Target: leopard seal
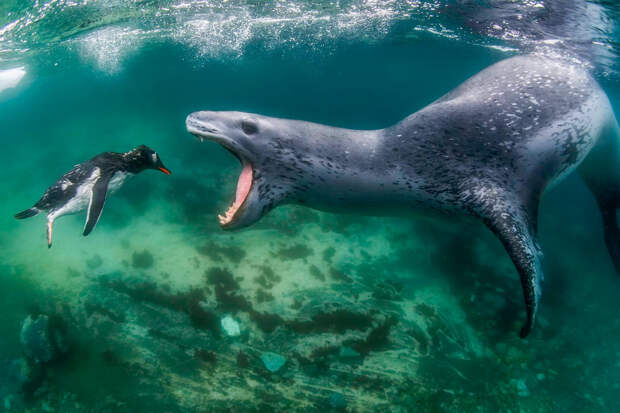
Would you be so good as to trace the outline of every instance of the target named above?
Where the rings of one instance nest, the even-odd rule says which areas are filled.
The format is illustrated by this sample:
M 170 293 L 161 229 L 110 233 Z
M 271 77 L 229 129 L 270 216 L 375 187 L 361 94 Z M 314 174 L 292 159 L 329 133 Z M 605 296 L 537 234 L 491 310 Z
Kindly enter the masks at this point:
M 444 96 L 392 126 L 377 130 L 351 130 L 302 121 L 274 118 L 249 113 L 198 111 L 186 118 L 186 129 L 201 140 L 216 141 L 234 154 L 242 165 L 235 198 L 227 212 L 219 217 L 222 228 L 229 229 L 245 227 L 254 223 L 275 206 L 286 203 L 296 203 L 326 211 L 372 210 L 381 215 L 398 211 L 407 213 L 419 208 L 478 218 L 499 238 L 520 275 L 527 317 L 519 335 L 526 338 L 534 324 L 541 292 L 541 252 L 537 240 L 537 222 L 539 201 L 546 190 L 577 169 L 598 202 L 603 218 L 606 244 L 616 269 L 620 272 L 620 233 L 616 216 L 620 201 L 620 143 L 617 124 L 608 98 L 597 83 L 583 67 L 561 60 L 525 54 L 503 60 L 481 71 Z

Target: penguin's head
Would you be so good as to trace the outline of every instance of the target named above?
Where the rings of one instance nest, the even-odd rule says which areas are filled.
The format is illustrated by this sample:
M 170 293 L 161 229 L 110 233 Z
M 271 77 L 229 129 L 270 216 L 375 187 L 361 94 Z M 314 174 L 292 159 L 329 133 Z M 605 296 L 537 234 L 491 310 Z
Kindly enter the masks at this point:
M 222 229 L 237 229 L 250 226 L 275 207 L 295 197 L 296 185 L 299 180 L 298 168 L 291 168 L 286 148 L 287 142 L 293 138 L 289 127 L 280 119 L 249 113 L 229 111 L 199 111 L 189 115 L 186 120 L 187 130 L 201 141 L 208 140 L 218 143 L 230 152 L 240 161 L 242 169 L 237 181 L 237 186 L 233 201 L 224 214 L 218 216 Z
M 139 170 L 151 169 L 158 170 L 168 175 L 172 174 L 164 165 L 161 160 L 157 152 L 145 145 L 140 145 L 140 146 L 131 151 L 127 154 L 130 158 L 134 167 Z

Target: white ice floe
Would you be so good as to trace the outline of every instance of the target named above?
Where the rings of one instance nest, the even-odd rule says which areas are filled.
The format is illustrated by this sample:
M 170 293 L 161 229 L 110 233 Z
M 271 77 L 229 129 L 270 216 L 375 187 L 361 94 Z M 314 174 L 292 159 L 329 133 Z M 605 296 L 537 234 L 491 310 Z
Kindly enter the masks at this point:
M 0 93 L 7 89 L 16 87 L 19 84 L 26 73 L 25 67 L 20 67 L 16 68 L 4 70 L 0 70 Z

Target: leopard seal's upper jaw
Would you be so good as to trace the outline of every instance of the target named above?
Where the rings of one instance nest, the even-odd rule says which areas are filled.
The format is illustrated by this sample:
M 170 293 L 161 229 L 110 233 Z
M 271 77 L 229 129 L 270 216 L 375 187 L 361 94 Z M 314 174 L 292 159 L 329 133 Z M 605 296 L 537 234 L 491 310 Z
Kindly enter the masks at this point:
M 234 139 L 234 134 L 231 136 L 226 133 L 229 128 L 222 128 L 209 122 L 209 114 L 215 112 L 200 111 L 188 115 L 186 119 L 186 127 L 188 132 L 193 135 L 202 142 L 206 140 L 212 141 L 221 145 L 227 149 L 238 158 L 243 157 L 240 161 L 245 161 L 250 162 L 251 154 L 244 146 Z
M 615 165 L 620 164 L 620 136 L 611 105 L 602 90 L 584 69 L 568 62 L 530 55 L 510 58 L 485 69 L 446 95 L 391 127 L 373 131 L 351 130 L 295 120 L 280 119 L 240 112 L 196 112 L 187 119 L 188 131 L 200 137 L 217 141 L 252 164 L 252 188 L 232 222 L 239 227 L 250 225 L 275 206 L 287 202 L 296 203 L 319 209 L 345 212 L 369 208 L 382 212 L 398 208 L 407 211 L 420 207 L 473 216 L 482 220 L 503 243 L 520 275 L 526 306 L 527 319 L 520 334 L 523 338 L 530 333 L 537 313 L 542 275 L 537 237 L 537 214 L 539 201 L 545 190 L 581 164 L 580 173 L 597 198 L 605 224 L 605 239 L 616 268 L 620 271 L 620 233 L 615 212 L 620 208 L 620 173 Z

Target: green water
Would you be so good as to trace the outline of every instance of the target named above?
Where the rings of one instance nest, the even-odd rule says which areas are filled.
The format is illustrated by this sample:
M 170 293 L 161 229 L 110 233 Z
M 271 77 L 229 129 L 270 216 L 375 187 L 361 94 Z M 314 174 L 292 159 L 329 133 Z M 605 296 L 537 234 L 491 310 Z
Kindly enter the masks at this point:
M 359 129 L 385 127 L 422 108 L 486 66 L 532 46 L 477 32 L 457 17 L 484 5 L 466 5 L 459 13 L 443 12 L 444 3 L 422 2 L 260 3 L 158 2 L 60 2 L 0 4 L 0 70 L 23 67 L 27 74 L 16 87 L 0 91 L 1 182 L 0 230 L 0 363 L 22 358 L 21 323 L 34 308 L 64 318 L 71 344 L 69 352 L 46 368 L 34 392 L 18 388 L 6 371 L 0 371 L 0 411 L 114 412 L 313 411 L 336 409 L 344 397 L 345 411 L 487 412 L 618 411 L 620 319 L 617 314 L 620 281 L 605 250 L 599 213 L 583 183 L 573 175 L 546 195 L 540 209 L 540 239 L 545 255 L 543 297 L 536 328 L 526 341 L 516 335 L 524 316 L 521 289 L 515 269 L 500 244 L 482 224 L 453 219 L 389 218 L 326 214 L 297 206 L 279 207 L 249 229 L 231 233 L 220 230 L 216 216 L 229 205 L 240 168 L 236 159 L 216 144 L 198 142 L 185 131 L 185 116 L 196 110 L 237 110 Z M 53 249 L 46 248 L 44 217 L 17 222 L 12 215 L 32 205 L 50 184 L 74 165 L 104 151 L 124 152 L 143 143 L 155 148 L 173 175 L 147 171 L 131 179 L 108 201 L 95 231 L 87 239 L 81 236 L 84 214 L 61 217 L 55 224 Z M 585 63 L 586 58 L 615 106 L 620 98 L 616 59 L 617 31 L 613 6 L 598 5 L 604 18 L 589 20 L 597 42 L 591 53 L 575 52 Z M 285 356 L 287 364 L 275 374 L 268 371 L 260 357 L 267 351 Z M 240 322 L 241 336 L 228 338 L 219 326 L 226 314 Z

